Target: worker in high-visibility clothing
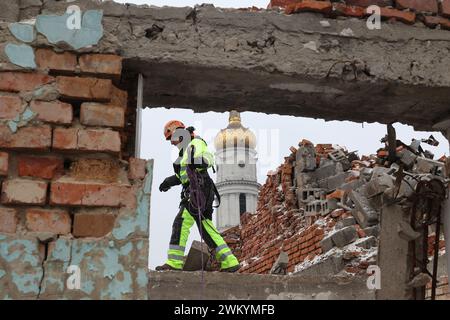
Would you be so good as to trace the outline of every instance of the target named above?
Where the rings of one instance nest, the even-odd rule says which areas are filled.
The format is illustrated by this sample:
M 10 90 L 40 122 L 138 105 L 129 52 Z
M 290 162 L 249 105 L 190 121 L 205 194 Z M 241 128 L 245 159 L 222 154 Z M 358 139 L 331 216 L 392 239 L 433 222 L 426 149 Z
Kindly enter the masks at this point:
M 202 139 L 194 134 L 194 128 L 190 127 L 186 128 L 182 122 L 176 120 L 172 120 L 167 123 L 164 128 L 164 133 L 166 140 L 170 140 L 172 144 L 179 148 L 179 156 L 173 165 L 175 174 L 165 179 L 161 184 L 159 188 L 160 192 L 167 192 L 171 187 L 182 184 L 183 189 L 181 195 L 180 209 L 173 223 L 172 232 L 167 260 L 164 265 L 156 267 L 156 271 L 173 270 L 182 270 L 184 263 L 184 256 L 186 244 L 189 236 L 191 227 L 196 223 L 202 237 L 208 246 L 215 250 L 215 257 L 220 263 L 222 272 L 236 272 L 239 268 L 239 262 L 226 243 L 219 232 L 214 226 L 212 221 L 213 207 L 215 195 L 220 198 L 214 183 L 207 172 L 208 168 L 213 168 L 214 164 L 214 158 L 212 153 L 208 150 L 206 142 Z M 202 182 L 199 188 L 204 195 L 205 203 L 201 212 L 193 204 L 193 200 L 189 199 L 190 192 L 189 187 L 188 166 L 199 174 Z

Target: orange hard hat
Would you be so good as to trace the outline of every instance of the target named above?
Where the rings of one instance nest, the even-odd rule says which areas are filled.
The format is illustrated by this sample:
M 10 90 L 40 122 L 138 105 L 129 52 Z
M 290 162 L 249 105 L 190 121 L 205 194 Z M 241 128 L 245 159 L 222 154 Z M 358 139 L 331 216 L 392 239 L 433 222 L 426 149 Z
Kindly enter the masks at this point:
M 164 127 L 164 135 L 166 139 L 166 140 L 170 140 L 172 135 L 175 131 L 175 130 L 180 128 L 185 129 L 185 125 L 180 121 L 176 120 L 170 120 Z

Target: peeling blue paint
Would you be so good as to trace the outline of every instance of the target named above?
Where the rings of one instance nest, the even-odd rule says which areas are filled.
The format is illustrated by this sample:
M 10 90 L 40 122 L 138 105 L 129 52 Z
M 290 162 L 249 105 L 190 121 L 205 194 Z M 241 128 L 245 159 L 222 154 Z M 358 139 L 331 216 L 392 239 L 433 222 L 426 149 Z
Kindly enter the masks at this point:
M 103 277 L 108 277 L 106 278 L 112 279 L 119 271 L 123 270 L 123 266 L 119 263 L 119 256 L 117 250 L 111 249 L 108 248 L 103 250 L 104 255 L 105 256 L 101 258 L 102 264 L 103 262 L 104 268 Z
M 140 190 L 137 195 L 137 209 L 135 215 L 123 215 L 119 217 L 116 226 L 112 232 L 112 235 L 118 240 L 122 240 L 126 239 L 129 235 L 139 230 L 140 231 L 148 235 L 148 228 L 150 208 L 151 187 L 152 183 L 153 173 L 153 161 L 151 160 L 146 163 L 147 172 L 148 173 L 144 181 L 144 185 L 143 190 Z
M 89 280 L 85 281 L 82 281 L 81 290 L 82 291 L 87 294 L 89 295 L 93 292 L 95 287 L 93 281 Z
M 83 15 L 81 25 L 81 29 L 74 29 L 72 30 L 67 27 L 67 22 L 71 16 L 67 13 L 61 16 L 51 15 L 38 15 L 36 22 L 36 28 L 41 34 L 45 35 L 50 43 L 57 44 L 60 42 L 64 42 L 68 44 L 74 49 L 78 49 L 98 44 L 103 35 L 103 28 L 102 24 L 103 12 L 102 10 L 88 10 Z
M 33 112 L 29 107 L 25 109 L 25 110 L 22 114 L 22 121 L 26 121 L 27 122 L 33 119 L 37 114 L 34 112 Z
M 11 279 L 12 277 L 13 282 L 19 291 L 24 294 L 38 294 L 39 292 L 40 279 L 42 278 L 43 274 L 42 269 L 32 274 L 19 274 L 13 271 L 11 274 Z
M 132 243 L 127 243 L 127 244 L 123 246 L 120 250 L 120 255 L 126 256 L 131 252 L 132 248 L 133 248 Z
M 49 260 L 54 260 L 68 262 L 70 259 L 70 244 L 68 239 L 59 238 L 56 241 L 50 255 Z
M 46 275 L 45 281 L 44 281 L 41 289 L 41 293 L 45 293 L 47 291 L 47 287 L 50 285 L 56 285 L 58 292 L 62 292 L 64 289 L 64 281 L 61 279 L 60 278 L 56 279 L 52 277 L 50 277 Z M 66 269 L 65 267 L 64 269 Z
M 0 257 L 8 262 L 12 262 L 17 259 L 21 258 L 21 261 L 29 263 L 32 265 L 36 265 L 39 264 L 38 255 L 38 251 L 37 244 L 29 240 L 13 240 L 0 243 Z
M 5 48 L 5 53 L 11 63 L 25 68 L 29 68 L 34 69 L 37 67 L 35 61 L 35 56 L 33 48 L 31 46 L 24 44 L 19 45 L 8 43 Z
M 8 122 L 8 126 L 11 132 L 16 133 L 18 129 L 18 125 L 16 121 L 11 121 L 13 120 L 9 121 Z
M 147 287 L 148 281 L 148 275 L 147 271 L 143 269 L 139 269 L 138 271 L 137 269 L 137 280 L 136 278 L 139 287 Z
M 12 33 L 15 38 L 21 41 L 29 43 L 29 42 L 33 42 L 35 38 L 35 33 L 34 26 L 29 24 L 21 23 L 12 23 L 8 26 L 11 33 Z
M 102 292 L 101 298 L 104 299 L 123 299 L 122 295 L 133 292 L 132 291 L 132 278 L 130 273 L 126 271 L 124 272 L 123 273 L 123 280 L 121 281 L 118 280 L 117 277 L 108 285 L 108 289 L 107 290 Z
M 109 237 L 101 239 L 74 239 L 66 237 L 60 237 L 52 244 L 48 259 L 44 262 L 45 273 L 42 268 L 42 264 L 38 241 L 33 238 L 17 239 L 16 236 L 0 235 L 0 262 L 15 271 L 10 274 L 0 268 L 0 276 L 2 283 L 8 282 L 17 289 L 19 299 L 23 296 L 30 297 L 38 295 L 42 298 L 55 297 L 59 299 L 123 299 L 128 298 L 147 299 L 147 242 L 146 235 L 139 232 L 147 230 L 150 205 L 150 189 L 145 187 L 136 195 L 140 206 L 134 211 L 124 212 L 121 223 L 115 231 L 119 232 L 130 227 L 133 238 L 128 239 L 128 232 L 124 237 L 127 241 L 116 241 Z M 79 266 L 81 270 L 81 290 L 69 290 L 65 288 L 66 271 L 69 264 Z M 0 297 L 4 299 L 11 293 L 0 290 Z M 146 178 L 144 186 L 149 186 L 151 176 Z M 148 166 L 151 173 L 152 162 L 148 161 Z M 42 283 L 41 293 L 38 290 Z M 25 113 L 25 118 L 30 118 Z M 16 294 L 14 289 L 14 299 Z

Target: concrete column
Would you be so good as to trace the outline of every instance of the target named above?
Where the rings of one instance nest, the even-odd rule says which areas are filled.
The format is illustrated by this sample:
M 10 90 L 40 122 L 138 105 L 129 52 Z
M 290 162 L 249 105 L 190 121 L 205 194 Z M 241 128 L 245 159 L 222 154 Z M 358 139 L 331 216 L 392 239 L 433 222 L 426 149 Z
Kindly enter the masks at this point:
M 401 238 L 399 235 L 397 227 L 402 221 L 406 221 L 405 216 L 401 207 L 397 205 L 383 205 L 381 212 L 380 239 L 379 244 L 378 259 L 378 263 L 381 273 L 381 289 L 376 291 L 376 300 L 403 300 L 412 298 L 412 290 L 406 286 L 410 276 L 412 266 L 409 260 L 409 242 Z
M 444 202 L 442 207 L 442 211 L 441 220 L 444 226 L 444 233 L 445 241 L 446 255 L 447 271 L 447 275 L 450 275 L 450 222 L 450 199 L 447 198 Z
M 447 275 L 450 276 L 450 256 L 449 252 L 450 246 L 450 198 L 447 198 L 444 202 L 442 206 L 441 220 L 444 226 L 445 247 L 446 249 Z M 447 127 L 446 132 L 446 137 L 449 142 L 450 142 L 450 127 Z M 448 171 L 445 175 L 449 175 Z

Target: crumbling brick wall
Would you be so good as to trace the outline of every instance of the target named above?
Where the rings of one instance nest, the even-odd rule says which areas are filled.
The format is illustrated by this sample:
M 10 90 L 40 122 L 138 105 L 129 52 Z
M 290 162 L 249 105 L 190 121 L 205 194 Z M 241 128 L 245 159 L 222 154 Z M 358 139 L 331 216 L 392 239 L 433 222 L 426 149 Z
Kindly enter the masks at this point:
M 413 263 L 411 251 L 413 247 L 416 259 L 423 259 L 425 253 L 422 246 L 424 234 L 428 235 L 428 261 L 433 261 L 434 231 L 432 223 L 423 227 L 410 218 L 419 214 L 412 208 L 420 208 L 431 214 L 433 208 L 417 205 L 423 196 L 423 182 L 432 181 L 435 188 L 429 194 L 439 195 L 440 180 L 445 191 L 445 157 L 433 161 L 434 155 L 421 147 L 421 142 L 436 146 L 437 142 L 432 136 L 428 139 L 414 140 L 408 145 L 396 140 L 395 158 L 389 157 L 388 141 L 383 137 L 386 146 L 373 155 L 360 157 L 344 148 L 327 144 L 314 145 L 306 140 L 300 141 L 298 149 L 291 147 L 291 154 L 277 170 L 269 173 L 266 182 L 260 189 L 257 212 L 243 214 L 240 226 L 224 232 L 225 239 L 230 242 L 242 262 L 241 273 L 267 273 L 277 271 L 274 267 L 284 264 L 285 272 L 322 276 L 337 275 L 347 277 L 366 274 L 369 265 L 377 265 L 385 272 L 381 274 L 383 297 L 410 298 L 420 299 L 430 294 L 430 279 L 426 271 Z M 447 299 L 447 277 L 445 268 L 440 267 L 437 294 L 439 299 Z M 445 252 L 444 241 L 441 234 L 439 245 L 441 257 Z M 287 254 L 289 261 L 276 261 L 282 251 Z M 388 284 L 393 278 L 396 282 L 394 288 Z M 389 218 L 396 217 L 393 221 L 385 222 Z M 431 262 L 428 270 L 432 270 Z
M 329 160 L 329 154 L 336 154 L 336 150 L 330 145 L 320 144 L 314 147 L 308 140 L 301 140 L 299 150 L 291 146 L 291 153 L 277 170 L 269 172 L 266 182 L 260 189 L 256 214 L 246 213 L 241 217 L 241 226 L 226 230 L 223 234 L 225 239 L 230 245 L 242 263 L 241 273 L 269 273 L 281 252 L 287 252 L 289 260 L 286 272 L 298 272 L 332 255 L 334 251 L 330 251 L 337 243 L 340 248 L 350 246 L 345 251 L 345 261 L 329 273 L 333 274 L 343 270 L 351 274 L 364 273 L 368 266 L 375 263 L 376 253 L 373 248 L 376 247 L 377 220 L 364 230 L 352 215 L 350 209 L 334 208 L 332 204 L 342 200 L 345 192 L 337 188 L 343 185 L 356 187 L 360 170 L 374 165 L 374 161 L 366 158 L 362 160 L 356 159 L 351 164 L 347 162 L 346 172 L 336 172 L 336 165 L 343 159 Z M 302 183 L 312 183 L 312 174 L 323 189 L 316 196 L 322 204 L 330 204 L 330 207 L 315 208 L 309 212 L 306 203 L 317 202 L 308 194 L 308 200 L 303 199 L 303 191 L 311 189 L 304 189 Z M 334 190 L 325 197 L 327 189 Z M 306 152 L 312 148 L 313 154 Z M 330 239 L 334 233 L 335 241 Z M 312 193 L 318 192 L 316 187 Z
M 117 55 L 98 52 L 95 41 L 101 39 L 102 25 L 101 12 L 91 11 L 93 18 L 89 27 L 83 23 L 81 30 L 58 29 L 57 25 L 66 22 L 59 17 L 38 15 L 36 24 L 1 23 L 2 52 L 0 56 L 0 169 L 1 196 L 0 207 L 0 299 L 43 299 L 58 298 L 81 299 L 147 299 L 149 205 L 153 162 L 133 158 L 135 143 L 134 133 L 135 119 L 134 89 L 122 81 L 122 58 Z M 70 288 L 66 282 L 74 271 L 71 267 L 78 268 L 81 288 Z M 99 37 L 84 48 L 76 46 L 100 31 Z M 63 41 L 53 38 L 61 34 L 67 38 Z
M 376 5 L 380 7 L 380 15 L 383 20 L 389 20 L 390 22 L 397 21 L 408 24 L 422 23 L 426 26 L 432 28 L 440 28 L 450 30 L 450 0 L 351 0 L 272 0 L 269 5 L 269 8 L 279 7 L 284 8 L 286 14 L 290 14 L 302 12 L 318 12 L 323 14 L 328 17 L 335 17 L 333 18 L 343 17 L 366 18 L 371 15 L 367 12 L 366 8 L 372 5 Z

